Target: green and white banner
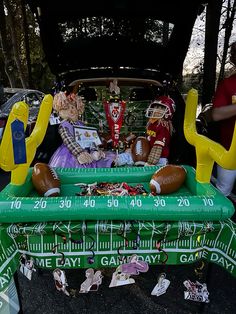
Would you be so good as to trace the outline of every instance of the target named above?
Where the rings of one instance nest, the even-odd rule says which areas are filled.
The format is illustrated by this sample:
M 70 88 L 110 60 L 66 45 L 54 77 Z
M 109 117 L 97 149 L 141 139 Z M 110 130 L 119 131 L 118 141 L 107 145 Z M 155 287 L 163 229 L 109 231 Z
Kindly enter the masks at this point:
M 214 222 L 168 222 L 146 221 L 85 221 L 38 223 L 1 224 L 0 229 L 0 291 L 4 291 L 9 285 L 15 271 L 20 265 L 20 256 L 24 254 L 33 259 L 36 266 L 54 270 L 57 266 L 61 269 L 82 268 L 90 267 L 95 268 L 117 267 L 126 258 L 136 253 L 140 260 L 144 260 L 151 265 L 157 265 L 165 262 L 170 265 L 190 264 L 202 258 L 221 266 L 235 277 L 236 275 L 236 224 L 229 219 L 224 221 Z

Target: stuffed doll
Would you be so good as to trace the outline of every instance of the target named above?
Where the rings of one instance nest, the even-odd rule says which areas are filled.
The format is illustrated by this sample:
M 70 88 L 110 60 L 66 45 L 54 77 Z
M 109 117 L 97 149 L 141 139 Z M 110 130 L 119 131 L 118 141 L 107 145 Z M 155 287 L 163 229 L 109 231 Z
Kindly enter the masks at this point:
M 175 110 L 175 106 L 174 102 L 170 97 L 166 96 L 160 96 L 150 104 L 146 111 L 146 117 L 149 118 L 146 128 L 146 135 L 148 140 L 150 144 L 151 149 L 149 154 L 148 159 L 145 165 L 165 165 L 168 163 L 169 149 L 170 141 L 173 130 L 173 128 L 171 120 Z M 115 163 L 116 166 L 128 165 L 132 165 L 134 164 L 130 150 L 117 156 Z
M 96 147 L 86 149 L 82 148 L 80 144 L 76 140 L 74 134 L 74 126 L 83 126 L 84 124 L 79 120 L 79 116 L 83 114 L 84 110 L 84 104 L 82 98 L 71 92 L 68 96 L 65 92 L 60 92 L 54 96 L 53 107 L 58 114 L 61 120 L 62 120 L 59 126 L 58 131 L 62 139 L 62 144 L 55 152 L 48 163 L 52 167 L 84 168 L 104 168 L 111 167 L 115 155 L 113 153 L 105 152 Z

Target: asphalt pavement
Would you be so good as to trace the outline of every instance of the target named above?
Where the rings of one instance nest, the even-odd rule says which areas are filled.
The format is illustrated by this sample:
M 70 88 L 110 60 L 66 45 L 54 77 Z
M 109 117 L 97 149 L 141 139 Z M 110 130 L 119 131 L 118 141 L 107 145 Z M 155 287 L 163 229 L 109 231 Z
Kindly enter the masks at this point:
M 205 266 L 205 275 L 208 276 L 207 281 L 210 303 L 200 303 L 184 300 L 184 290 L 183 281 L 187 279 L 196 280 L 194 269 L 194 265 L 186 266 L 151 266 L 147 273 L 135 276 L 135 284 L 119 287 L 109 288 L 111 277 L 114 269 L 102 269 L 103 279 L 102 283 L 97 292 L 91 292 L 84 294 L 79 293 L 80 284 L 85 280 L 85 274 L 84 270 L 67 270 L 66 274 L 69 285 L 69 290 L 74 292 L 74 297 L 69 297 L 60 292 L 55 289 L 52 272 L 45 269 L 42 273 L 35 274 L 31 281 L 18 272 L 19 290 L 19 294 L 22 305 L 22 313 L 27 314 L 65 314 L 94 313 L 101 314 L 105 313 L 118 314 L 122 313 L 127 314 L 168 313 L 168 314 L 177 313 L 185 314 L 202 313 L 217 313 L 231 314 L 235 313 L 236 305 L 236 286 L 234 278 L 221 268 L 215 265 Z M 158 297 L 151 295 L 151 291 L 156 284 L 158 275 L 164 271 L 170 281 L 170 285 L 166 293 Z
M 222 268 L 214 264 L 209 263 L 205 263 L 202 279 L 197 278 L 195 272 L 196 264 L 180 266 L 173 266 L 169 265 L 161 266 L 150 266 L 148 273 L 142 273 L 137 276 L 133 276 L 135 280 L 135 284 L 112 288 L 108 288 L 115 268 L 101 269 L 103 277 L 102 282 L 97 291 L 81 294 L 79 291 L 81 283 L 85 280 L 85 269 L 71 270 L 66 270 L 66 275 L 69 286 L 68 290 L 74 295 L 69 297 L 55 289 L 52 271 L 39 269 L 33 274 L 31 282 L 18 271 L 15 275 L 21 306 L 21 313 L 26 314 L 79 314 L 83 313 L 90 314 L 101 314 L 105 313 L 114 314 L 127 313 L 131 314 L 164 313 L 170 314 L 175 313 L 187 314 L 202 313 L 219 314 L 217 313 L 232 314 L 236 312 L 236 280 L 226 271 Z M 208 288 L 210 303 L 201 303 L 184 300 L 184 292 L 185 288 L 182 282 L 188 279 L 195 281 L 206 282 Z M 166 278 L 170 280 L 170 285 L 166 293 L 159 297 L 150 295 L 152 290 L 156 284 L 159 274 L 163 272 L 166 272 Z M 0 170 L 0 190 L 9 182 L 10 174 Z

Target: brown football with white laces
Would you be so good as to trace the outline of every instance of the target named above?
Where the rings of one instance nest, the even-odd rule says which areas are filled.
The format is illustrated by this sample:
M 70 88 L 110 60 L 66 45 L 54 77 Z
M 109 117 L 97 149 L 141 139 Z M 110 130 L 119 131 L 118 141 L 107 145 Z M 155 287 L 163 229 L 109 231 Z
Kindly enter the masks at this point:
M 153 175 L 150 181 L 150 187 L 151 193 L 155 195 L 160 194 L 169 194 L 174 192 L 178 190 L 183 184 L 185 180 L 186 176 L 186 171 L 184 167 L 177 165 L 173 165 L 169 164 L 169 165 L 164 166 L 157 170 Z
M 44 163 L 36 163 L 33 168 L 32 177 L 32 182 L 35 188 L 39 195 L 47 197 L 58 196 L 60 195 L 60 186 L 61 186 L 59 177 L 54 169 L 48 165 Z
M 149 154 L 151 149 L 150 144 L 146 137 L 138 136 L 134 141 L 131 148 L 131 152 L 132 158 L 134 162 L 134 165 L 138 166 L 142 166 L 147 162 Z

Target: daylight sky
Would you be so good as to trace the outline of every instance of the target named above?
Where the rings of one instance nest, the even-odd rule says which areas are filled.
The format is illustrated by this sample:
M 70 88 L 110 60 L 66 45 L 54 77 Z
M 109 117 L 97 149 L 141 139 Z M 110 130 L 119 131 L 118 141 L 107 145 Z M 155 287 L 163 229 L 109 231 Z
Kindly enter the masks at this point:
M 205 34 L 204 30 L 205 26 L 205 13 L 202 13 L 197 19 L 194 26 L 191 40 L 188 52 L 186 58 L 185 58 L 183 74 L 191 73 L 193 72 L 197 73 L 199 67 L 203 61 L 204 53 L 204 38 Z M 219 33 L 218 44 L 218 51 L 220 55 L 223 46 L 224 34 L 223 30 Z M 236 21 L 235 21 L 230 42 L 236 41 Z M 232 65 L 228 64 L 228 68 Z

